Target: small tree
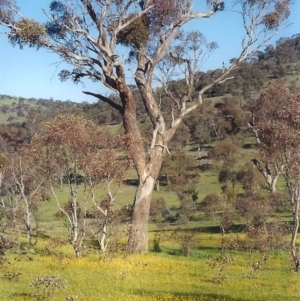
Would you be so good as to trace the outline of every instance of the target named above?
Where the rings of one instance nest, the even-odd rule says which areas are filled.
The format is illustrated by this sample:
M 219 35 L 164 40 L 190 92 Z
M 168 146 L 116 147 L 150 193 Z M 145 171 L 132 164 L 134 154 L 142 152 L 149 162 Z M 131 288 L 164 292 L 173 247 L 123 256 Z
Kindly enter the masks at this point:
M 125 174 L 131 162 L 126 158 L 121 161 L 113 148 L 121 145 L 122 141 L 116 139 L 113 143 L 112 140 L 108 148 L 100 150 L 95 154 L 93 150 L 90 149 L 86 155 L 85 159 L 79 164 L 85 178 L 85 187 L 90 189 L 84 189 L 84 195 L 86 200 L 90 194 L 91 201 L 100 214 L 100 224 L 97 225 L 95 232 L 91 229 L 99 243 L 100 249 L 106 256 L 108 249 L 108 244 L 111 237 L 113 223 L 116 219 L 116 213 L 114 209 L 114 202 Z M 102 197 L 96 194 L 96 189 L 99 188 L 101 182 L 105 184 L 105 195 Z
M 247 124 L 249 129 L 254 133 L 258 146 L 261 144 L 261 134 L 259 128 L 266 123 L 271 122 L 278 119 L 280 113 L 283 109 L 288 103 L 290 96 L 290 92 L 286 85 L 281 81 L 278 81 L 271 83 L 267 90 L 261 94 L 259 98 L 256 99 L 252 99 L 251 104 L 247 106 L 250 113 L 249 119 Z M 256 157 L 252 161 L 265 180 L 269 188 L 272 193 L 276 193 L 277 189 L 276 187 L 278 179 L 281 174 L 284 167 L 283 165 L 274 165 L 270 163 L 270 161 L 263 161 L 263 166 Z
M 60 275 L 52 275 L 48 276 L 47 274 L 47 276 L 35 278 L 33 282 L 29 285 L 34 289 L 32 296 L 33 300 L 49 300 L 52 296 L 54 294 L 58 291 L 64 289 L 65 289 L 64 281 L 61 279 Z
M 195 203 L 198 198 L 198 191 L 197 189 L 200 176 L 197 167 L 197 163 L 195 158 L 187 154 L 182 151 L 178 151 L 165 160 L 165 161 L 161 171 L 161 174 L 166 176 L 169 184 L 170 189 L 175 192 L 180 202 L 180 207 L 177 214 L 177 219 L 179 223 L 186 223 L 191 215 L 195 209 L 196 204 Z
M 71 115 L 60 115 L 52 121 L 46 124 L 43 131 L 37 136 L 33 140 L 30 147 L 32 155 L 36 158 L 44 170 L 44 174 L 48 175 L 48 183 L 51 191 L 57 203 L 59 209 L 66 218 L 69 229 L 70 239 L 75 252 L 76 256 L 80 257 L 87 230 L 87 225 L 86 220 L 88 207 L 87 200 L 87 194 L 85 194 L 84 200 L 81 200 L 78 195 L 83 175 L 85 182 L 91 187 L 92 193 L 92 199 L 95 205 L 95 185 L 104 179 L 112 180 L 116 173 L 117 160 L 112 149 L 114 145 L 110 136 L 106 134 L 103 128 L 98 127 L 90 121 Z M 56 185 L 61 177 L 62 173 L 69 190 L 69 202 L 64 206 L 56 195 Z M 108 189 L 108 193 L 111 197 L 110 202 L 115 198 Z M 97 208 L 103 213 L 107 214 L 106 209 Z M 104 222 L 103 229 L 107 226 Z
M 220 210 L 221 202 L 221 198 L 219 195 L 215 194 L 210 194 L 206 196 L 205 197 L 199 205 L 200 210 L 208 217 L 212 219 L 214 219 L 219 211 Z
M 242 185 L 242 187 L 245 191 L 246 195 L 252 195 L 256 193 L 260 189 L 263 182 L 259 177 L 259 174 L 257 170 L 253 165 L 251 162 L 247 162 L 242 166 L 240 170 L 239 169 L 236 176 L 236 180 Z
M 229 184 L 234 188 L 237 176 L 237 172 L 236 167 L 237 167 L 238 157 L 240 149 L 230 138 L 226 139 L 218 142 L 210 152 L 208 156 L 218 162 L 222 162 L 222 165 L 220 167 L 219 176 L 218 174 L 219 183 L 225 183 L 225 186 Z
M 208 143 L 210 142 L 212 138 L 211 136 L 212 129 L 210 117 L 208 113 L 208 112 L 211 108 L 206 105 L 205 107 L 205 104 L 201 111 L 200 110 L 194 111 L 190 114 L 189 118 L 184 120 L 184 123 L 189 129 L 192 140 L 198 144 L 198 156 L 200 159 L 200 152 L 202 149 L 203 144 Z
M 19 152 L 14 154 L 7 154 L 6 159 L 5 168 L 2 175 L 2 193 L 5 197 L 2 200 L 2 206 L 4 209 L 8 218 L 9 222 L 13 228 L 18 229 L 20 224 L 25 225 L 26 236 L 26 240 L 28 244 L 32 243 L 32 238 L 35 238 L 35 243 L 38 236 L 38 220 L 37 216 L 40 203 L 42 199 L 40 191 L 45 183 L 46 177 L 36 164 L 27 147 L 23 146 Z
M 261 138 L 260 153 L 262 157 L 268 164 L 272 164 L 281 170 L 286 183 L 292 207 L 293 226 L 292 230 L 291 247 L 291 251 L 296 269 L 297 271 L 300 266 L 300 259 L 296 249 L 296 240 L 299 227 L 300 190 L 300 155 L 300 118 L 300 94 L 298 93 L 289 97 L 288 101 L 276 114 L 275 118 L 259 126 L 259 130 L 261 134 Z
M 5 104 L 0 107 L 1 111 L 5 114 L 9 112 L 10 107 L 7 105 Z
M 160 198 L 158 198 L 151 201 L 150 210 L 150 218 L 155 221 L 155 220 L 157 217 L 161 217 L 166 210 L 167 209 L 166 204 L 166 202 L 164 198 L 162 197 Z
M 221 231 L 221 254 L 223 257 L 227 243 L 226 234 L 230 228 L 233 224 L 233 222 L 236 217 L 235 207 L 236 197 L 236 193 L 234 189 L 231 185 L 224 185 L 222 188 L 222 195 L 220 196 L 213 194 L 207 195 L 199 205 L 200 208 L 206 216 L 214 220 L 219 224 Z
M 236 193 L 234 187 L 233 187 L 229 185 L 226 185 L 222 187 L 222 196 L 221 209 L 219 217 L 219 221 L 222 235 L 221 244 L 221 255 L 223 255 L 226 247 L 226 238 L 225 236 L 227 232 L 233 224 L 234 220 L 237 216 L 235 211 Z

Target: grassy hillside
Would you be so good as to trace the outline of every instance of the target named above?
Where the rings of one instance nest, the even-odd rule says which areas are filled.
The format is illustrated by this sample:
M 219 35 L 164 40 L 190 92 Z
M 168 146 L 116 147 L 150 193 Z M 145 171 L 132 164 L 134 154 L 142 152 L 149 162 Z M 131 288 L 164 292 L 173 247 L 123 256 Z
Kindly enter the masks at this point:
M 74 103 L 70 102 L 55 101 L 52 99 L 36 99 L 34 98 L 28 99 L 21 97 L 14 97 L 0 94 L 0 124 L 21 123 L 27 120 L 28 116 L 34 112 L 34 114 L 39 114 L 45 118 L 45 116 L 54 115 L 58 112 L 61 113 L 69 111 L 74 107 Z

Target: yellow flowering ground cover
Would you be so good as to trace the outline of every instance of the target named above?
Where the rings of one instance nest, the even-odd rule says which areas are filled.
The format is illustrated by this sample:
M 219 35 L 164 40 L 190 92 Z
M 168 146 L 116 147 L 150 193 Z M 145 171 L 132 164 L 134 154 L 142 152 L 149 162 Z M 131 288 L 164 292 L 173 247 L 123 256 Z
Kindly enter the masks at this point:
M 289 264 L 289 256 L 285 253 L 271 255 L 264 269 L 255 274 L 249 267 L 249 261 L 253 262 L 260 259 L 260 255 L 238 254 L 231 254 L 232 262 L 224 268 L 225 281 L 218 283 L 212 280 L 218 275 L 218 268 L 214 269 L 208 265 L 206 257 L 199 257 L 187 258 L 180 256 L 173 256 L 165 254 L 149 254 L 145 255 L 123 255 L 107 260 L 103 260 L 97 255 L 90 255 L 81 259 L 76 259 L 72 257 L 63 257 L 40 255 L 9 256 L 9 263 L 4 264 L 1 268 L 0 300 L 7 301 L 33 300 L 32 294 L 33 289 L 30 285 L 36 277 L 42 277 L 59 274 L 65 285 L 65 289 L 55 293 L 49 300 L 58 301 L 66 300 L 67 296 L 77 296 L 77 301 L 99 301 L 103 300 L 119 301 L 134 301 L 138 300 L 147 301 L 207 301 L 211 300 L 234 301 L 279 301 L 283 300 L 300 301 L 300 274 L 293 271 Z M 20 274 L 18 279 L 7 280 L 7 275 L 14 274 Z

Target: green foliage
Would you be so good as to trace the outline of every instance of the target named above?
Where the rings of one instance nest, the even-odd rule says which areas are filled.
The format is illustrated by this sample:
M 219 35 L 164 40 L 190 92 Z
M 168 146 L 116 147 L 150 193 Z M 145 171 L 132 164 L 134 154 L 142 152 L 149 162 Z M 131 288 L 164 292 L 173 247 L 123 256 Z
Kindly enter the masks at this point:
M 179 150 L 179 151 L 188 144 L 190 137 L 189 129 L 185 124 L 181 124 L 178 128 L 172 139 L 170 143 L 170 148 L 173 149 Z
M 156 217 L 162 216 L 166 209 L 166 202 L 162 196 L 161 198 L 153 199 L 151 200 L 150 209 L 150 218 L 155 220 Z
M 131 24 L 121 31 L 119 33 L 117 37 L 119 43 L 126 46 L 131 47 L 137 48 L 138 49 L 142 47 L 146 46 L 147 43 L 149 38 L 150 33 L 149 22 L 147 16 L 143 16 L 139 18 L 138 18 L 134 21 Z M 136 15 L 132 14 L 128 16 L 128 21 Z
M 159 253 L 163 251 L 162 250 L 160 244 L 160 236 L 156 236 L 153 240 L 153 252 Z
M 254 168 L 253 163 L 247 162 L 242 167 L 237 173 L 236 177 L 237 181 L 241 183 L 244 190 L 249 193 L 255 193 L 260 187 L 261 182 L 259 181 L 260 179 L 258 172 L 256 168 Z
M 244 120 L 243 111 L 239 108 L 238 104 L 238 100 L 232 97 L 225 97 L 222 99 L 222 103 L 217 103 L 215 106 L 218 112 L 217 115 L 219 120 L 218 123 L 218 127 L 222 128 L 226 133 L 228 135 L 236 135 L 241 129 L 241 128 L 244 124 Z
M 50 10 L 52 17 L 56 21 L 47 22 L 45 26 L 47 33 L 51 38 L 58 39 L 64 39 L 66 36 L 67 31 L 65 26 L 71 26 L 72 21 L 71 20 L 72 16 L 70 10 L 67 5 L 66 5 L 60 1 L 52 1 L 50 4 Z M 77 20 L 80 24 L 80 21 L 78 17 L 77 16 Z
M 226 203 L 228 202 L 229 203 L 234 204 L 236 201 L 237 196 L 234 187 L 233 187 L 229 185 L 226 185 L 222 187 L 222 193 Z
M 218 178 L 219 183 L 225 183 L 226 186 L 229 183 L 231 183 L 232 186 L 236 186 L 235 185 L 237 174 L 235 170 L 231 170 L 230 168 L 224 168 L 224 166 L 223 165 L 223 169 L 221 169 L 219 173 Z
M 239 147 L 232 141 L 233 140 L 229 138 L 217 142 L 212 150 L 210 151 L 209 155 L 212 159 L 223 162 L 223 169 L 231 169 L 236 165 L 238 157 L 239 151 Z
M 46 37 L 46 30 L 45 26 L 33 20 L 29 20 L 29 19 L 24 18 L 14 23 L 17 29 L 12 31 L 12 32 L 9 36 L 9 38 L 10 42 L 14 45 L 19 45 L 20 48 L 23 48 L 24 45 L 28 45 L 30 47 L 34 47 L 39 48 L 43 46 L 44 44 L 44 40 Z
M 173 242 L 179 243 L 181 247 L 181 251 L 183 256 L 190 257 L 192 249 L 193 245 L 194 247 L 196 236 L 196 231 L 195 231 L 188 229 L 183 229 L 179 228 L 175 230 L 174 230 L 171 235 L 171 239 L 175 241 Z M 198 239 L 200 238 L 198 237 L 197 237 Z
M 180 206 L 179 210 L 176 215 L 176 218 L 179 223 L 186 223 L 191 215 L 195 208 L 195 203 L 198 198 L 198 190 L 197 188 L 200 176 L 196 168 L 197 163 L 194 157 L 188 155 L 182 151 L 177 151 L 170 156 L 164 161 L 163 166 L 161 172 L 161 178 L 166 177 L 167 183 L 172 191 L 174 191 L 180 201 Z
M 191 138 L 191 140 L 195 142 L 201 144 L 208 143 L 212 140 L 211 133 L 211 122 L 209 114 L 209 111 L 213 109 L 206 103 L 204 103 L 201 109 L 201 111 L 199 110 L 191 112 L 191 113 L 188 118 L 183 121 L 186 126 L 188 127 L 189 131 L 189 135 Z
M 214 217 L 219 211 L 221 207 L 222 201 L 220 196 L 214 193 L 215 194 L 208 194 L 199 205 L 199 209 L 206 215 L 210 218 L 214 218 Z

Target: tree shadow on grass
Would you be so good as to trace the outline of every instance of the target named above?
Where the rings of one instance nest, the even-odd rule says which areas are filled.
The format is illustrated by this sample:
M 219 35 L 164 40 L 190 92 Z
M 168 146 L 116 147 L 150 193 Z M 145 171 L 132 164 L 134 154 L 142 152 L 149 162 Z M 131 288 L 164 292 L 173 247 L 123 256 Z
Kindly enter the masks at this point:
M 33 300 L 32 295 L 32 293 L 26 293 L 22 292 L 18 293 L 20 292 L 14 292 L 16 293 L 12 293 L 11 296 L 13 299 L 11 300 L 14 300 L 14 298 L 22 298 L 20 299 L 25 301 L 26 300 L 30 301 L 28 300 Z
M 152 297 L 157 296 L 159 300 L 163 300 L 164 295 L 168 297 L 168 300 L 183 300 L 187 301 L 191 300 L 192 301 L 197 300 L 202 301 L 200 300 L 207 301 L 249 301 L 251 300 L 243 299 L 239 299 L 235 298 L 225 295 L 213 293 L 208 293 L 204 294 L 200 293 L 192 293 L 170 292 L 166 292 L 158 291 L 158 292 L 139 290 L 135 290 L 133 293 L 136 295 L 144 296 L 146 300 L 148 296 Z M 143 298 L 140 299 L 143 300 Z
M 246 143 L 242 146 L 243 148 L 244 149 L 256 149 L 257 145 L 256 143 Z
M 127 179 L 122 182 L 125 184 L 125 185 L 137 187 L 139 183 L 139 180 L 137 179 Z
M 174 256 L 178 256 L 182 255 L 182 252 L 180 250 L 173 248 L 167 247 L 163 247 L 163 251 L 168 254 Z
M 205 145 L 201 145 L 201 150 L 209 150 L 213 148 L 213 146 L 208 144 L 203 144 Z M 190 147 L 189 151 L 194 152 L 198 151 L 198 146 L 195 146 L 191 148 Z
M 218 225 L 214 225 L 216 226 L 212 226 L 196 227 L 192 228 L 189 230 L 193 231 L 206 233 L 217 234 L 221 233 L 220 226 Z M 247 225 L 241 224 L 234 224 L 236 225 L 232 225 L 230 228 L 226 229 L 229 231 L 227 232 L 236 233 L 242 232 L 245 230 L 246 226 Z

